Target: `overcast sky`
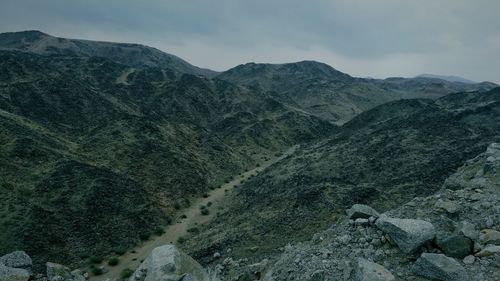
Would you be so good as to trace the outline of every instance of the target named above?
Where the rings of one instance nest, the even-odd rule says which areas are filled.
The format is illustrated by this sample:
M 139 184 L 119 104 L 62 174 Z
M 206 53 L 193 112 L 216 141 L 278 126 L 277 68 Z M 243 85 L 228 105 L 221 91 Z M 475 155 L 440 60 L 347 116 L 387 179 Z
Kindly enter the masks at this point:
M 500 0 L 276 0 L 103 0 L 0 0 L 0 32 L 36 29 L 60 37 L 139 43 L 149 45 L 181 57 L 195 65 L 221 71 L 248 62 L 261 62 L 278 63 L 305 60 L 315 60 L 327 63 L 339 70 L 356 76 L 382 78 L 392 76 L 412 76 L 422 73 L 456 75 L 478 81 L 488 80 L 500 83 Z

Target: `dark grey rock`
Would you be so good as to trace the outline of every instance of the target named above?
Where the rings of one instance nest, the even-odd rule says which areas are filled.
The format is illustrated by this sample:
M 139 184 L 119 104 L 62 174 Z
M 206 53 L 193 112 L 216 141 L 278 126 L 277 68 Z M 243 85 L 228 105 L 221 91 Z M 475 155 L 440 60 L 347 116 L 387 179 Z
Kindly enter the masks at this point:
M 457 234 L 445 233 L 439 233 L 436 238 L 436 243 L 441 250 L 448 256 L 458 258 L 463 258 L 467 256 L 472 253 L 473 247 L 473 241 L 465 236 Z
M 454 259 L 441 254 L 423 253 L 419 259 L 415 263 L 412 268 L 413 272 L 417 275 L 422 276 L 431 280 L 450 281 L 468 281 L 469 279 L 468 274 L 464 268 Z

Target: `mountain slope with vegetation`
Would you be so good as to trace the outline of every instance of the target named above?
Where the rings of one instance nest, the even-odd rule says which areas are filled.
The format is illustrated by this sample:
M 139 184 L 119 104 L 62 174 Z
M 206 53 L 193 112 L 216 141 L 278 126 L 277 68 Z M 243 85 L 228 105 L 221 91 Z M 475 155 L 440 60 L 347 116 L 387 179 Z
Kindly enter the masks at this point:
M 0 211 L 0 251 L 5 252 L 19 248 L 27 249 L 38 262 L 49 260 L 73 263 L 88 255 L 104 255 L 126 249 L 170 222 L 190 200 L 221 184 L 226 180 L 297 143 L 311 140 L 331 133 L 336 130 L 336 126 L 318 118 L 289 107 L 264 94 L 252 92 L 233 84 L 171 69 L 171 65 L 151 66 L 147 62 L 139 67 L 123 64 L 113 58 L 58 52 L 51 48 L 54 53 L 42 54 L 28 50 L 0 50 L 0 159 L 1 185 L 0 200 L 4 203 Z
M 394 79 L 379 80 L 355 78 L 318 62 L 303 62 L 280 65 L 247 64 L 220 74 L 193 66 L 179 58 L 152 48 L 140 45 L 58 38 L 36 31 L 0 34 L 0 191 L 0 253 L 23 248 L 33 255 L 36 267 L 49 260 L 75 266 L 90 256 L 97 257 L 123 252 L 182 216 L 182 210 L 208 191 L 297 144 L 307 143 L 298 153 L 247 183 L 230 211 L 242 215 L 235 219 L 226 213 L 215 222 L 216 227 L 203 235 L 212 235 L 219 227 L 236 226 L 235 231 L 222 239 L 230 245 L 248 246 L 265 237 L 278 244 L 283 231 L 294 230 L 297 238 L 307 237 L 309 229 L 324 225 L 341 208 L 356 201 L 365 200 L 382 209 L 387 202 L 402 202 L 413 194 L 428 194 L 442 177 L 467 157 L 497 137 L 497 96 L 489 83 L 468 85 L 433 79 Z M 275 250 L 275 244 L 260 245 L 266 252 Z M 421 169 L 411 169 L 418 160 L 425 163 Z M 464 91 L 459 95 L 443 96 L 454 91 Z M 412 144 L 410 151 L 404 152 L 405 143 Z M 436 99 L 400 100 L 424 97 Z M 403 186 L 408 193 L 398 194 Z M 391 182 L 391 188 L 380 188 Z
M 241 65 L 219 74 L 217 78 L 244 85 L 255 91 L 265 92 L 282 102 L 315 115 L 321 118 L 340 125 L 348 121 L 358 114 L 376 106 L 393 100 L 419 98 L 438 98 L 450 93 L 466 91 L 488 91 L 497 86 L 496 84 L 487 82 L 476 84 L 468 84 L 457 82 L 450 82 L 442 79 L 422 78 L 409 79 L 405 78 L 389 78 L 383 80 L 356 78 L 341 72 L 325 64 L 313 61 L 302 61 L 297 63 L 277 64 L 262 64 L 250 63 Z
M 395 207 L 417 196 L 427 196 L 438 190 L 444 180 L 468 159 L 484 151 L 489 144 L 500 140 L 500 87 L 488 92 L 460 93 L 448 95 L 436 100 L 426 99 L 402 100 L 386 103 L 363 113 L 341 127 L 339 133 L 310 145 L 301 147 L 297 152 L 242 185 L 232 205 L 197 236 L 190 240 L 191 254 L 209 263 L 213 259 L 208 253 L 231 248 L 236 257 L 261 257 L 274 252 L 286 242 L 300 240 L 312 235 L 315 229 L 323 229 L 347 208 L 354 204 L 368 204 L 382 211 Z M 285 232 L 288 239 L 282 239 Z

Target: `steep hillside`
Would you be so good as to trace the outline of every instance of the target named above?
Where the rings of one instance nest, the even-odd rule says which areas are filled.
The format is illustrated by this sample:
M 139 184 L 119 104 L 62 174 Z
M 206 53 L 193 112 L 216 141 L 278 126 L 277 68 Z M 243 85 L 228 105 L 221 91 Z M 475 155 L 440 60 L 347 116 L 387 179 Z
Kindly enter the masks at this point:
M 500 87 L 485 93 L 470 93 L 452 94 L 436 100 L 426 99 L 403 100 L 390 102 L 363 113 L 344 125 L 338 134 L 309 146 L 304 146 L 293 155 L 275 165 L 243 185 L 238 191 L 234 204 L 199 235 L 191 240 L 190 248 L 195 257 L 211 260 L 207 253 L 231 248 L 236 257 L 254 257 L 275 251 L 287 241 L 299 240 L 309 236 L 314 229 L 323 228 L 330 223 L 345 209 L 356 203 L 369 204 L 382 211 L 395 207 L 417 196 L 428 195 L 438 190 L 444 180 L 465 161 L 485 150 L 487 144 L 500 140 Z M 285 232 L 288 240 L 282 239 Z
M 447 81 L 439 79 L 421 78 L 412 79 L 398 78 L 391 78 L 383 80 L 355 78 L 336 70 L 328 65 L 313 61 L 302 61 L 302 62 L 282 64 L 258 64 L 252 63 L 241 65 L 220 74 L 217 78 L 244 85 L 254 90 L 266 92 L 280 101 L 337 124 L 342 124 L 348 121 L 358 114 L 373 107 L 392 100 L 418 98 L 438 98 L 447 94 L 455 92 L 477 90 L 486 91 L 498 86 L 492 83 L 468 84 Z
M 0 33 L 0 49 L 13 50 L 17 50 L 47 56 L 93 57 L 103 57 L 119 63 L 138 68 L 151 67 L 169 68 L 179 72 L 212 77 L 218 73 L 211 70 L 196 67 L 173 55 L 165 53 L 157 49 L 139 44 L 104 42 L 62 38 L 56 37 L 37 31 L 24 31 L 22 32 Z
M 129 247 L 158 228 L 166 225 L 180 212 L 176 207 L 188 204 L 189 200 L 220 184 L 234 175 L 252 167 L 296 143 L 307 141 L 333 133 L 335 126 L 318 118 L 289 107 L 262 93 L 257 93 L 224 81 L 210 79 L 163 67 L 132 67 L 104 57 L 72 55 L 41 55 L 30 51 L 2 50 L 0 54 L 0 158 L 1 187 L 0 200 L 4 203 L 0 209 L 0 251 L 5 252 L 23 247 L 38 261 L 54 260 L 72 264 L 89 255 L 103 255 Z

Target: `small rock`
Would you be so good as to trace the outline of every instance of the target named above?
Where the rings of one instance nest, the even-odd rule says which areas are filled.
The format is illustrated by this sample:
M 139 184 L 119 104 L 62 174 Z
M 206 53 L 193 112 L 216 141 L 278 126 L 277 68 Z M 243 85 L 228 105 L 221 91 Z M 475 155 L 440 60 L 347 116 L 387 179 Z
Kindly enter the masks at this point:
M 219 252 L 215 252 L 213 255 L 214 258 L 218 258 L 222 256 L 221 255 Z
M 475 254 L 475 256 L 480 257 L 484 257 L 493 255 L 497 253 L 500 253 L 500 246 L 494 245 L 486 245 L 482 250 Z
M 403 252 L 408 253 L 414 252 L 415 250 L 428 241 L 434 239 L 436 232 L 434 227 L 431 223 L 421 220 L 391 218 L 383 215 L 376 221 L 376 226 L 390 236 L 390 237 L 398 246 Z
M 369 206 L 361 204 L 356 204 L 346 211 L 349 218 L 354 220 L 358 218 L 368 219 L 368 218 L 372 216 L 377 218 L 379 217 L 379 213 L 375 210 Z
M 456 229 L 458 233 L 474 241 L 478 239 L 478 233 L 474 224 L 470 223 L 466 221 L 463 221 L 458 224 L 457 229 Z
M 356 219 L 355 220 L 355 225 L 366 226 L 370 225 L 369 224 L 369 220 L 367 219 L 362 218 L 358 218 Z
M 396 279 L 391 272 L 381 265 L 367 260 L 362 258 L 358 258 L 357 263 L 355 279 L 357 281 L 392 281 Z
M 483 231 L 482 229 L 479 235 L 479 242 L 484 245 L 485 244 L 489 244 L 500 245 L 500 232 L 492 229 L 484 229 Z
M 324 281 L 324 271 L 320 270 L 318 270 L 313 273 L 309 279 L 309 281 Z
M 473 255 L 469 255 L 467 256 L 463 259 L 463 263 L 468 265 L 472 265 L 475 261 L 475 257 Z
M 454 201 L 444 201 L 440 199 L 436 202 L 435 207 L 438 208 L 446 210 L 447 213 L 453 214 L 458 213 L 460 210 L 461 209 L 459 204 Z
M 413 272 L 417 275 L 425 277 L 432 280 L 453 281 L 468 281 L 469 279 L 468 275 L 466 271 L 457 261 L 442 254 L 423 253 L 419 259 L 415 262 L 412 268 Z

